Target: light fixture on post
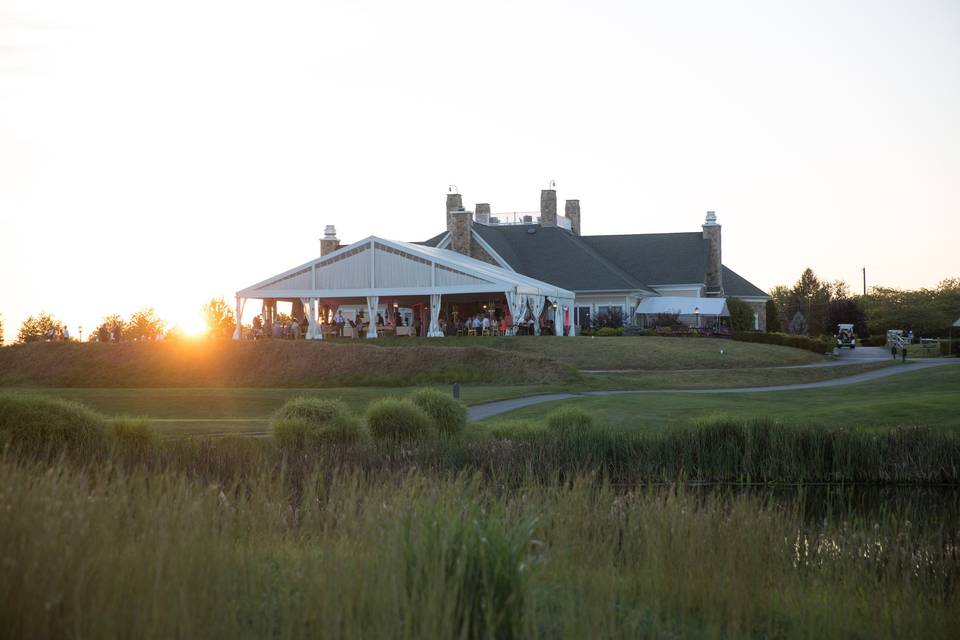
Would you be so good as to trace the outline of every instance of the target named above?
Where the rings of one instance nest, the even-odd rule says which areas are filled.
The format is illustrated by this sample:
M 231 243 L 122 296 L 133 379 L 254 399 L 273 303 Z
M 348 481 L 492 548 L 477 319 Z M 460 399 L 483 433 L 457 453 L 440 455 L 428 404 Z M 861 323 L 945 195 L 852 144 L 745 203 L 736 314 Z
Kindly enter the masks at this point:
M 696 320 L 696 328 L 700 329 L 700 310 L 698 306 L 694 308 L 694 313 Z

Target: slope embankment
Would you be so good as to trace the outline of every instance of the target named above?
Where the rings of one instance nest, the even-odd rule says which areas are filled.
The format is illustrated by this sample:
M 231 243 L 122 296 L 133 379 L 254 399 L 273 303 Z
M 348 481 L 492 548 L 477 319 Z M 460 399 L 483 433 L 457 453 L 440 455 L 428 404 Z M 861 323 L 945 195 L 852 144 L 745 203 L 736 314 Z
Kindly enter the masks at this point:
M 184 340 L 155 343 L 88 344 L 66 343 L 37 343 L 0 348 L 0 386 L 81 387 L 318 387 L 375 385 L 380 386 L 406 386 L 429 383 L 453 383 L 549 384 L 576 380 L 577 374 L 573 368 L 541 355 L 476 347 L 392 347 L 361 343 L 329 343 L 301 341 L 267 341 L 249 342 Z

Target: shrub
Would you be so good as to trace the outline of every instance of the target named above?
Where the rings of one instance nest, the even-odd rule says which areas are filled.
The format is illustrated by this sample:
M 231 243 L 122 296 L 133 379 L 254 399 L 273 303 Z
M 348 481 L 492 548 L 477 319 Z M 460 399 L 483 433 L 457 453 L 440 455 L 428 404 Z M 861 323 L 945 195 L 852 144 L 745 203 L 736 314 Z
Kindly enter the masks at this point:
M 56 454 L 65 451 L 86 456 L 102 452 L 106 443 L 106 421 L 101 415 L 78 403 L 38 396 L 0 394 L 0 447 L 9 446 L 16 452 L 25 454 L 42 455 Z
M 432 389 L 421 389 L 414 393 L 410 398 L 412 402 L 431 417 L 437 431 L 440 435 L 451 436 L 460 434 L 466 426 L 467 420 L 467 409 L 462 403 L 443 393 Z
M 342 401 L 313 398 L 299 397 L 290 400 L 276 411 L 271 421 L 271 427 L 274 439 L 281 447 L 297 449 L 307 447 L 314 447 L 326 444 L 355 442 L 363 438 L 364 434 L 360 421 L 353 416 L 348 407 Z
M 603 327 L 596 330 L 593 335 L 600 337 L 605 337 L 624 336 L 624 327 Z
M 808 350 L 820 354 L 831 353 L 835 345 L 831 339 L 815 338 L 799 335 L 793 335 L 774 333 L 746 332 L 735 332 L 732 336 L 733 340 L 755 343 L 771 344 Z
M 547 416 L 546 421 L 548 430 L 555 433 L 570 434 L 580 434 L 590 431 L 593 426 L 593 417 L 578 407 L 568 406 L 559 408 Z
M 155 431 L 151 428 L 148 420 L 144 418 L 133 418 L 124 416 L 116 418 L 110 422 L 107 431 L 113 447 L 115 451 L 140 457 L 154 452 L 159 444 L 159 438 Z
M 431 417 L 422 409 L 408 399 L 384 398 L 371 404 L 367 414 L 367 422 L 370 433 L 375 438 L 379 439 L 406 440 L 419 439 L 432 435 L 435 431 Z
M 752 307 L 748 304 L 739 299 L 730 297 L 725 300 L 730 314 L 730 318 L 731 326 L 734 331 L 748 331 L 752 330 L 754 326 L 753 313 Z

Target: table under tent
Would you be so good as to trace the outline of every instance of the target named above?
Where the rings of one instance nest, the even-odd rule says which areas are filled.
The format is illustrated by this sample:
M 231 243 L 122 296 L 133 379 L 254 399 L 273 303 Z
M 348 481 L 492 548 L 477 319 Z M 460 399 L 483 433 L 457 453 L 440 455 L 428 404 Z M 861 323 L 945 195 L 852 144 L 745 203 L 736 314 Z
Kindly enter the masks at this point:
M 277 302 L 291 302 L 292 316 L 307 326 L 306 339 L 323 339 L 325 331 L 329 336 L 331 322 L 337 309 L 357 309 L 368 321 L 361 323 L 368 339 L 385 332 L 443 337 L 450 325 L 481 314 L 493 319 L 506 318 L 507 334 L 512 335 L 534 318 L 533 331 L 539 335 L 542 326 L 552 326 L 555 335 L 575 335 L 572 319 L 575 293 L 446 249 L 369 237 L 241 290 L 236 293 L 236 317 L 242 319 L 247 300 L 262 300 L 261 314 L 264 324 L 270 327 L 277 318 Z M 399 322 L 401 309 L 411 311 L 415 322 Z M 239 321 L 233 339 L 240 339 L 242 335 Z M 377 317 L 385 319 L 378 328 Z

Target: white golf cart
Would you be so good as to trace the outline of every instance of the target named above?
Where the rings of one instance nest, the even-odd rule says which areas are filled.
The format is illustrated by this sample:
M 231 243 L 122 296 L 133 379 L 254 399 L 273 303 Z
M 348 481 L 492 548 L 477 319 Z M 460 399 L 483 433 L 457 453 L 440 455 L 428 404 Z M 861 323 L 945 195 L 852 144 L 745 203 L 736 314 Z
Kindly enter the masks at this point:
M 838 324 L 838 328 L 836 336 L 837 346 L 838 349 L 845 347 L 853 349 L 855 348 L 856 338 L 853 324 Z

